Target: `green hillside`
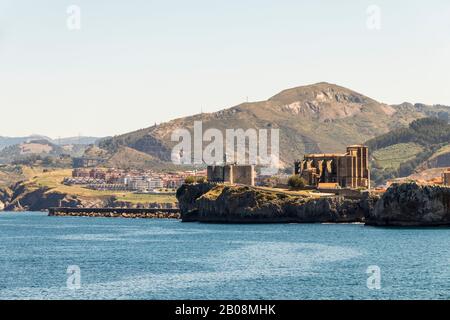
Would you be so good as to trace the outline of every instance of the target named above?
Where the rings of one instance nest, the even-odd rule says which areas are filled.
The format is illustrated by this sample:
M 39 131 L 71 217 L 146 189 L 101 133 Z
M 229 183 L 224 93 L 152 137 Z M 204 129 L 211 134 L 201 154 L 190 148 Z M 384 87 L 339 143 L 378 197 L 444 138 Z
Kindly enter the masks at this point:
M 450 126 L 446 120 L 434 118 L 423 118 L 412 122 L 408 127 L 397 129 L 373 139 L 367 142 L 372 154 L 371 158 L 372 178 L 375 184 L 380 184 L 391 178 L 402 177 L 408 176 L 415 172 L 431 168 L 450 166 Z
M 400 143 L 381 149 L 377 150 L 372 153 L 373 160 L 373 164 L 376 168 L 385 169 L 399 169 L 402 163 L 412 160 L 420 153 L 425 149 L 423 147 L 415 143 Z

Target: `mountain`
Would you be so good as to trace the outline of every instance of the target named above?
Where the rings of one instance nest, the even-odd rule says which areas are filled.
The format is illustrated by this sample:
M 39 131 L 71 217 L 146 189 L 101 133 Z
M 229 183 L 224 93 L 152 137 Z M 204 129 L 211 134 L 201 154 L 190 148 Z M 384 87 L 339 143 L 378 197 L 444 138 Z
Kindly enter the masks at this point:
M 55 159 L 59 158 L 64 155 L 67 164 L 71 163 L 69 157 L 72 156 L 82 156 L 87 146 L 74 144 L 70 145 L 57 145 L 44 138 L 40 139 L 28 140 L 24 142 L 6 147 L 0 151 L 0 164 L 17 163 L 28 164 L 32 165 L 36 164 L 36 161 L 41 161 L 45 159 L 47 165 L 51 166 L 55 163 Z
M 4 149 L 6 147 L 14 145 L 19 144 L 33 140 L 44 139 L 50 141 L 51 139 L 47 137 L 39 135 L 30 135 L 32 136 L 20 137 L 6 137 L 0 136 L 0 150 Z
M 283 166 L 290 167 L 295 159 L 301 158 L 305 153 L 342 152 L 347 145 L 361 143 L 395 129 L 405 127 L 413 121 L 425 117 L 438 117 L 449 119 L 450 107 L 415 104 L 388 105 L 343 87 L 327 83 L 319 83 L 285 90 L 265 101 L 246 103 L 216 112 L 185 117 L 129 133 L 101 140 L 99 146 L 111 153 L 117 152 L 121 147 L 127 147 L 149 155 L 162 161 L 170 161 L 171 150 L 175 143 L 171 141 L 171 134 L 176 129 L 185 128 L 192 132 L 194 121 L 203 121 L 203 132 L 210 128 L 217 128 L 223 132 L 227 129 L 265 129 L 276 128 L 280 129 L 280 159 Z
M 60 145 L 89 145 L 94 144 L 99 140 L 102 138 L 87 136 L 79 136 L 77 137 L 70 137 L 55 139 L 52 140 L 53 143 Z
M 431 169 L 435 168 L 450 167 L 450 126 L 448 119 L 430 118 L 424 118 L 413 121 L 407 128 L 400 128 L 370 140 L 366 142 L 371 151 L 371 156 L 372 180 L 377 184 L 382 184 L 388 179 L 400 177 L 405 177 Z
M 0 136 L 0 150 L 10 146 L 16 145 L 34 140 L 46 140 L 54 144 L 61 145 L 85 145 L 94 144 L 101 138 L 95 137 L 84 136 L 76 137 L 71 137 L 55 139 L 52 139 L 48 137 L 40 135 L 29 135 L 31 136 L 19 137 L 6 137 Z

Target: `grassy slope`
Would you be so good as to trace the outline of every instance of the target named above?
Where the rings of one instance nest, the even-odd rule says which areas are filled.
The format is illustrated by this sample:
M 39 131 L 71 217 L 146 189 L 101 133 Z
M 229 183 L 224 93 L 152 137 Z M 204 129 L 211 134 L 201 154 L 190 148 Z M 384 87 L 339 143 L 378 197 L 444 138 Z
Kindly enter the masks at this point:
M 445 120 L 431 117 L 414 121 L 409 127 L 395 130 L 371 140 L 366 143 L 372 152 L 371 168 L 372 178 L 375 184 L 383 184 L 389 179 L 409 176 L 414 173 L 430 168 L 443 167 L 450 163 L 450 146 L 448 145 L 450 140 L 450 124 Z
M 33 168 L 22 166 L 5 166 L 0 169 L 0 187 L 9 187 L 19 181 L 24 181 L 29 179 L 36 175 L 41 170 L 37 170 Z
M 398 169 L 402 163 L 414 159 L 416 155 L 423 151 L 423 147 L 417 144 L 413 143 L 400 143 L 402 144 L 397 144 L 381 149 L 377 150 L 372 154 L 374 161 L 374 165 L 379 168 L 384 169 Z
M 305 191 L 307 190 L 299 191 L 295 191 L 287 189 L 272 188 L 266 187 L 251 187 L 251 189 L 262 191 L 258 195 L 264 195 L 268 198 L 265 200 L 269 201 L 271 198 L 282 197 L 290 197 L 297 198 L 295 197 L 310 198 L 320 198 L 320 194 L 315 193 L 311 191 Z M 228 185 L 217 185 L 208 192 L 201 197 L 206 198 L 210 200 L 216 200 L 227 186 Z M 237 186 L 232 186 L 234 191 L 240 191 L 247 190 L 247 187 Z

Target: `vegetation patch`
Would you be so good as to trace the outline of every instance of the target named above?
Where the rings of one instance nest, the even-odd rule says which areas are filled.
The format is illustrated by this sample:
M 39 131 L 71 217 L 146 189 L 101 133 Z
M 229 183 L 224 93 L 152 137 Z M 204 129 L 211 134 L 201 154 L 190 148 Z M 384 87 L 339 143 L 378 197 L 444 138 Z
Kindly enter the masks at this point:
M 436 118 L 423 118 L 412 122 L 407 128 L 400 128 L 368 141 L 366 144 L 372 152 L 371 167 L 371 176 L 375 184 L 380 184 L 384 183 L 389 179 L 400 177 L 406 177 L 412 174 L 417 170 L 423 169 L 425 163 L 429 163 L 432 157 L 437 157 L 436 154 L 443 154 L 449 151 L 450 131 L 450 126 L 448 120 Z
M 402 143 L 394 145 L 375 151 L 372 155 L 375 167 L 381 169 L 399 169 L 401 164 L 407 161 L 414 159 L 418 154 L 424 150 L 423 147 L 415 143 Z

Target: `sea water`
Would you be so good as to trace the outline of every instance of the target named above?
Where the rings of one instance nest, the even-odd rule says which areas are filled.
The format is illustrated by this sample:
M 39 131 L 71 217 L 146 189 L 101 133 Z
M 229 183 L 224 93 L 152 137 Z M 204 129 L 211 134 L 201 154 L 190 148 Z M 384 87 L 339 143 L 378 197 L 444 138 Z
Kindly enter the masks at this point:
M 450 229 L 440 228 L 423 229 L 377 228 L 362 225 L 304 224 L 236 225 L 185 223 L 176 220 L 163 220 L 74 217 L 49 217 L 44 213 L 0 213 L 0 299 L 309 299 L 450 299 Z M 371 270 L 377 270 L 377 281 L 373 281 Z

